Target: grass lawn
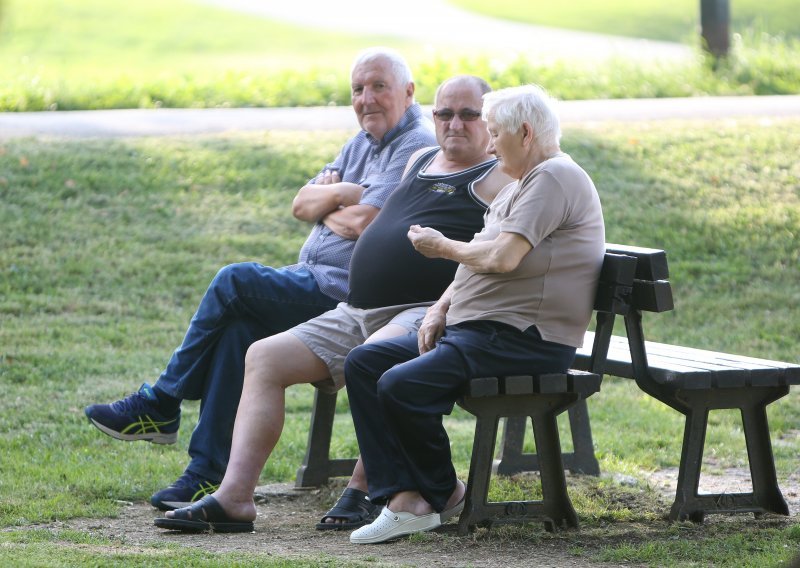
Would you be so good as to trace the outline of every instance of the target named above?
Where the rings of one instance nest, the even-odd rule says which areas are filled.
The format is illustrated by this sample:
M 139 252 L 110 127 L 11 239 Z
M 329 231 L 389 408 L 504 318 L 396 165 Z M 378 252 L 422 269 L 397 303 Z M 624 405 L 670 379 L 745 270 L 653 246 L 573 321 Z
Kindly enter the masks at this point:
M 179 444 L 169 447 L 118 443 L 90 428 L 81 410 L 86 403 L 115 400 L 156 377 L 177 344 L 203 290 L 220 265 L 249 259 L 277 266 L 292 263 L 309 227 L 291 218 L 288 206 L 296 188 L 337 151 L 347 132 L 145 138 L 114 141 L 13 141 L 0 145 L 0 380 L 0 528 L 0 560 L 19 560 L 22 547 L 38 537 L 14 528 L 80 516 L 103 518 L 119 511 L 119 501 L 141 502 L 181 473 L 197 403 L 187 403 Z M 563 146 L 594 178 L 604 203 L 608 241 L 667 249 L 677 309 L 644 320 L 650 339 L 797 362 L 800 327 L 796 312 L 800 274 L 800 119 L 770 121 L 728 121 L 706 129 L 678 122 L 601 126 L 567 131 Z M 678 466 L 682 423 L 680 415 L 641 393 L 627 380 L 608 378 L 589 406 L 602 471 L 641 479 L 646 471 Z M 675 534 L 656 535 L 650 545 L 607 550 L 607 558 L 659 565 L 706 565 L 709 546 L 738 551 L 718 566 L 771 565 L 788 555 L 782 544 L 800 540 L 796 525 L 781 530 L 748 523 L 747 532 L 757 545 L 735 544 L 741 529 L 693 529 L 692 546 L 673 549 Z M 263 472 L 262 481 L 291 481 L 304 452 L 312 389 L 289 390 L 287 426 L 279 446 Z M 769 408 L 779 480 L 783 485 L 798 468 L 800 405 L 795 391 Z M 574 494 L 582 525 L 622 527 L 627 518 L 651 519 L 664 511 L 627 509 L 601 499 L 597 484 L 615 486 L 614 478 L 603 478 Z M 707 451 L 714 468 L 741 467 L 746 463 L 738 417 L 723 412 L 712 420 Z M 449 421 L 458 472 L 466 475 L 473 420 L 457 411 Z M 341 399 L 334 451 L 341 455 L 356 453 L 346 401 Z M 95 543 L 80 554 L 83 563 L 104 564 L 104 545 Z M 182 552 L 176 550 L 163 557 L 177 562 Z M 75 543 L 92 535 L 70 536 Z M 501 483 L 495 491 L 514 491 Z
M 607 34 L 692 43 L 697 43 L 700 23 L 700 0 L 676 0 L 669 2 L 658 0 L 608 0 L 601 2 L 590 0 L 576 0 L 556 3 L 543 0 L 534 0 L 522 3 L 515 0 L 499 0 L 489 3 L 478 0 L 447 0 L 452 4 L 483 14 L 532 24 L 573 29 Z M 729 0 L 732 33 L 741 33 L 754 29 L 774 35 L 785 34 L 791 37 L 800 37 L 800 15 L 794 0 L 773 0 L 766 2 L 755 0 Z
M 111 4 L 97 0 L 58 2 L 51 0 L 5 0 L 0 32 L 0 109 L 48 108 L 48 101 L 59 100 L 59 109 L 82 108 L 150 107 L 179 93 L 183 100 L 202 101 L 211 88 L 224 98 L 253 96 L 256 89 L 260 100 L 274 98 L 283 89 L 302 91 L 290 78 L 280 80 L 290 69 L 313 71 L 316 79 L 312 85 L 303 85 L 315 102 L 324 100 L 333 80 L 339 83 L 341 69 L 347 69 L 355 52 L 377 40 L 369 37 L 350 37 L 342 34 L 316 31 L 312 34 L 299 27 L 266 20 L 185 0 L 162 2 L 147 0 L 133 3 Z M 271 76 L 273 86 L 252 85 L 255 76 Z M 328 77 L 325 68 L 336 69 L 335 77 Z M 298 104 L 302 106 L 303 92 L 297 92 Z M 320 53 L 326 54 L 319 65 Z
M 348 35 L 331 31 L 311 30 L 186 0 L 110 3 L 97 0 L 2 0 L 0 14 L 0 111 L 68 110 L 118 108 L 349 105 L 349 83 L 347 72 L 353 56 L 362 47 L 385 44 L 399 49 L 414 69 L 418 99 L 429 104 L 438 83 L 456 73 L 481 74 L 497 88 L 533 81 L 545 85 L 552 94 L 563 99 L 688 96 L 722 94 L 783 94 L 800 92 L 800 39 L 749 34 L 735 42 L 734 55 L 715 70 L 700 54 L 686 62 L 660 63 L 616 59 L 600 64 L 576 61 L 558 61 L 544 64 L 521 57 L 509 63 L 496 52 L 432 54 L 418 43 L 368 35 Z M 612 8 L 599 3 L 586 8 L 599 32 L 616 33 L 605 25 L 597 10 L 614 14 Z M 559 9 L 552 16 L 569 28 L 568 3 L 546 5 Z M 635 18 L 617 17 L 615 21 L 651 22 L 646 11 Z M 493 15 L 502 16 L 505 3 L 492 3 Z M 617 3 L 616 10 L 640 5 Z M 677 9 L 673 4 L 657 4 L 665 10 Z M 793 22 L 793 11 L 780 21 Z M 685 21 L 688 35 L 695 25 Z M 659 29 L 669 18 L 658 18 Z

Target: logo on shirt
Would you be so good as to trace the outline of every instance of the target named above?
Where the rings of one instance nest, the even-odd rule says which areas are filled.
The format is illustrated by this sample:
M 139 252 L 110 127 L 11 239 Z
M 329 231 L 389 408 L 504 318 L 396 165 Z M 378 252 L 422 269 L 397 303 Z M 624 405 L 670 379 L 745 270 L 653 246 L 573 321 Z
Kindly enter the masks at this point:
M 456 191 L 456 187 L 442 182 L 437 182 L 430 187 L 429 191 L 451 195 Z

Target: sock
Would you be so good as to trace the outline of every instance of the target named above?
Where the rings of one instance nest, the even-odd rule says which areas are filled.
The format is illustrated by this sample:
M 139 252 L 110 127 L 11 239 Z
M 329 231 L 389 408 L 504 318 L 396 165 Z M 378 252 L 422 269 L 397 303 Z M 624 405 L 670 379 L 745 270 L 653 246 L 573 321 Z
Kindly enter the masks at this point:
M 151 387 L 159 401 L 159 408 L 165 415 L 172 415 L 177 413 L 180 409 L 181 403 L 181 399 L 176 398 L 166 393 L 156 384 Z

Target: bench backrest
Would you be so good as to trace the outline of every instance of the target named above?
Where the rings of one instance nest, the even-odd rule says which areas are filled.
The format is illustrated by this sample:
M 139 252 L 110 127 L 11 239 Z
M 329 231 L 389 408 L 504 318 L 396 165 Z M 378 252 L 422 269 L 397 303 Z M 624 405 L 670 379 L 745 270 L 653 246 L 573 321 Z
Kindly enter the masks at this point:
M 666 255 L 664 250 L 612 244 L 606 244 L 607 254 L 625 255 L 636 259 L 631 308 L 642 311 L 661 312 L 672 310 L 674 306 L 671 288 L 669 281 L 669 273 Z
M 616 315 L 624 316 L 628 328 L 629 319 L 634 322 L 640 321 L 640 311 L 662 312 L 674 309 L 666 254 L 664 250 L 613 244 L 606 244 L 606 252 L 600 276 L 595 300 L 596 322 L 588 370 L 603 376 Z M 642 342 L 641 351 L 646 367 L 646 357 Z M 634 336 L 643 338 L 640 328 L 638 334 L 634 331 Z M 630 342 L 631 338 L 631 330 L 627 329 Z M 582 364 L 578 368 L 585 368 Z
M 597 317 L 591 353 L 587 364 L 586 355 L 578 352 L 573 371 L 574 377 L 557 374 L 535 380 L 558 382 L 560 390 L 573 390 L 562 383 L 573 379 L 577 385 L 588 377 L 581 377 L 579 371 L 587 371 L 602 377 L 605 371 L 615 318 L 619 314 L 627 319 L 641 310 L 656 311 L 666 311 L 672 308 L 672 298 L 668 278 L 666 255 L 663 250 L 607 244 L 595 296 L 594 307 Z M 552 390 L 549 386 L 536 385 L 530 386 L 531 377 L 489 377 L 472 379 L 466 393 L 472 397 L 488 397 L 504 393 L 541 392 Z M 517 386 L 517 378 L 524 387 Z M 599 383 L 591 388 L 599 388 Z
M 587 362 L 585 354 L 578 352 L 574 366 L 579 369 L 586 369 L 604 376 L 616 315 L 623 315 L 631 361 L 630 374 L 644 391 L 658 398 L 660 388 L 650 380 L 641 312 L 646 311 L 658 313 L 673 310 L 674 306 L 666 254 L 664 250 L 613 244 L 607 244 L 601 283 L 609 263 L 608 273 L 615 275 L 623 273 L 620 267 L 624 263 L 624 278 L 628 279 L 631 269 L 633 274 L 630 292 L 626 297 L 620 283 L 614 286 L 621 298 L 617 303 L 622 305 L 609 304 L 607 298 L 598 297 L 595 303 L 596 322 L 591 353 Z M 605 290 L 609 285 L 604 284 L 598 290 Z M 618 257 L 625 257 L 631 260 L 619 260 Z

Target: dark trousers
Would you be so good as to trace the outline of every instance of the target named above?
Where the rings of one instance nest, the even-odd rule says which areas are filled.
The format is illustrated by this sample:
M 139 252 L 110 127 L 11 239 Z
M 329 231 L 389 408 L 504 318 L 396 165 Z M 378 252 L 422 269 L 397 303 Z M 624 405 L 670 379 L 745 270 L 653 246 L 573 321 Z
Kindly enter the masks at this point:
M 176 349 L 155 385 L 177 399 L 201 400 L 200 415 L 189 445 L 190 462 L 186 470 L 214 481 L 221 480 L 226 470 L 230 452 L 233 427 L 243 386 L 245 354 L 252 342 L 286 330 L 334 308 L 339 303 L 321 292 L 312 274 L 304 269 L 273 268 L 254 263 L 239 263 L 223 267 L 211 282 L 190 323 L 181 346 Z
M 443 425 L 442 416 L 450 413 L 469 380 L 482 377 L 564 372 L 574 360 L 575 348 L 542 340 L 534 325 L 523 332 L 504 324 L 488 321 L 472 321 L 448 327 L 434 350 L 419 356 L 416 334 L 359 346 L 351 352 L 345 362 L 346 386 L 359 445 L 367 475 L 370 497 L 376 503 L 384 503 L 400 491 L 417 490 L 439 513 L 443 510 L 457 483 L 456 473 L 452 464 L 449 439 Z

